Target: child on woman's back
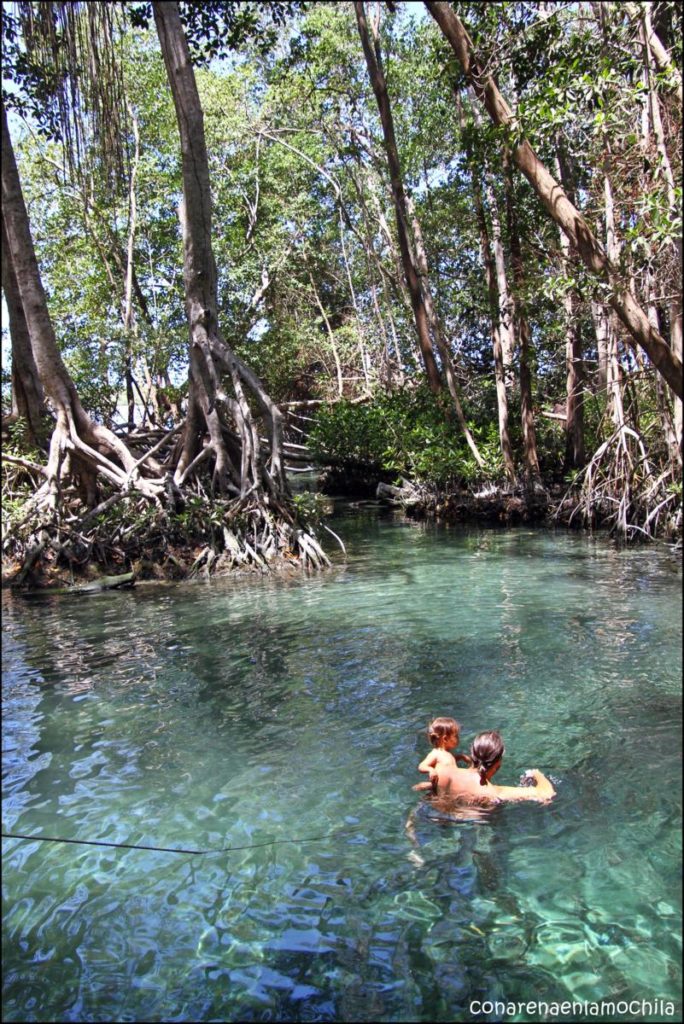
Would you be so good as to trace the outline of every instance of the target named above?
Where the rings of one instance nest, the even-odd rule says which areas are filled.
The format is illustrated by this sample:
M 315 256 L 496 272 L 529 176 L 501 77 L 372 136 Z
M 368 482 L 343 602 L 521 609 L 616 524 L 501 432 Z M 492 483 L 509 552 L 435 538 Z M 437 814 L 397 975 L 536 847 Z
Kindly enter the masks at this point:
M 437 779 L 438 768 L 455 767 L 457 761 L 463 761 L 469 764 L 471 760 L 465 755 L 461 754 L 454 756 L 449 752 L 458 746 L 460 738 L 460 726 L 455 719 L 448 717 L 437 717 L 428 725 L 427 734 L 433 749 L 421 762 L 418 766 L 418 771 L 428 774 L 429 781 L 417 784 L 413 789 L 432 789 Z

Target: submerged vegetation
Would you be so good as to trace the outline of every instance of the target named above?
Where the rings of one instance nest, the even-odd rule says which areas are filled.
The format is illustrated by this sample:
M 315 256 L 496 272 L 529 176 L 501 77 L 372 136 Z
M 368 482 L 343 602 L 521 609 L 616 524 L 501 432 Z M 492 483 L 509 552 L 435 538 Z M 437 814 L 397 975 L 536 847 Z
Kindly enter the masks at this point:
M 419 17 L 403 4 L 125 4 L 23 2 L 7 5 L 3 15 L 3 288 L 8 314 L 3 347 L 3 560 L 15 584 L 111 569 L 177 577 L 232 569 L 327 564 L 319 532 L 321 502 L 292 497 L 287 473 L 303 466 L 327 467 L 328 486 L 389 486 L 397 501 L 436 515 L 554 516 L 564 523 L 605 526 L 623 538 L 681 535 L 682 374 L 681 249 L 681 26 L 675 3 L 531 4 L 425 3 Z

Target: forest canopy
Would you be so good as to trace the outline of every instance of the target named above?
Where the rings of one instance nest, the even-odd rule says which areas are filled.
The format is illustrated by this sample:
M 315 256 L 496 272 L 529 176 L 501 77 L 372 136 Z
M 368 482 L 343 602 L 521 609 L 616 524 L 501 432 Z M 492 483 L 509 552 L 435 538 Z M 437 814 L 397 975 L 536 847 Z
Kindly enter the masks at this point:
M 625 537 L 681 534 L 682 375 L 681 246 L 681 23 L 675 3 L 540 3 L 19 3 L 3 4 L 3 449 L 3 554 L 19 581 L 51 567 L 124 566 L 150 559 L 172 573 L 299 560 L 319 566 L 328 560 L 315 533 L 319 503 L 291 496 L 291 473 L 310 463 L 413 488 L 428 509 L 446 508 L 448 496 L 495 489 L 579 524 L 602 523 Z

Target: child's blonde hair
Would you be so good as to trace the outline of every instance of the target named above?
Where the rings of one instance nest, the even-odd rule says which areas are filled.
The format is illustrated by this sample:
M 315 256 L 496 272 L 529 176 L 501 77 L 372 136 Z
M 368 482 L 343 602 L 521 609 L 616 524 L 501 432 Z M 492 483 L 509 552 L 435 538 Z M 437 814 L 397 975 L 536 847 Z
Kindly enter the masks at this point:
M 460 725 L 455 719 L 448 717 L 437 717 L 430 722 L 427 729 L 428 738 L 433 747 L 441 747 L 443 741 L 452 735 L 455 737 L 456 747 L 460 739 Z

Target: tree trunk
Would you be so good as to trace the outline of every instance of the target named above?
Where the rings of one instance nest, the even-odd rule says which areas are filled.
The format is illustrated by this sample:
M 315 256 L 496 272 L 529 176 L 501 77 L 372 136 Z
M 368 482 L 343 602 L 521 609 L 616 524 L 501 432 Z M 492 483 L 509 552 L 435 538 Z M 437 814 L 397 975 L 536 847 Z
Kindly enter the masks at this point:
M 678 440 L 676 416 L 672 414 L 670 399 L 672 397 L 675 403 L 681 406 L 681 402 L 669 393 L 661 378 L 657 377 L 655 382 L 656 388 L 656 399 L 663 433 L 666 439 L 673 463 L 681 468 L 682 453 L 680 444 Z M 655 287 L 652 274 L 649 269 L 646 274 L 647 310 L 650 321 L 658 330 L 659 324 L 658 309 L 655 294 Z
M 380 233 L 386 244 L 396 271 L 391 279 L 386 273 L 382 275 L 384 293 L 390 314 L 393 306 L 392 296 L 400 300 L 405 308 L 413 313 L 411 299 L 405 276 L 403 272 L 402 259 L 383 212 L 378 196 L 374 193 L 373 198 L 377 214 Z M 419 369 L 422 359 L 422 353 L 416 331 L 411 331 L 408 341 L 409 356 L 412 365 Z M 401 350 L 397 347 L 398 358 L 401 362 Z M 378 256 L 378 265 L 382 266 L 381 256 Z
M 370 395 L 371 385 L 370 370 L 372 366 L 370 356 L 364 344 L 364 325 L 357 301 L 350 265 L 347 255 L 344 237 L 345 224 L 341 205 L 339 211 L 339 224 L 340 242 L 352 304 L 354 311 L 358 336 L 358 346 L 361 363 L 361 369 L 365 382 L 366 393 Z
M 680 71 L 672 61 L 662 42 L 653 28 L 651 19 L 652 3 L 648 2 L 635 3 L 629 2 L 624 4 L 630 18 L 637 23 L 641 23 L 647 44 L 651 51 L 659 71 L 664 73 L 668 87 L 674 91 L 681 105 L 683 96 L 682 91 L 682 79 Z
M 453 362 L 448 344 L 445 340 L 441 322 L 435 308 L 429 281 L 427 257 L 420 225 L 411 199 L 407 197 L 407 212 L 411 219 L 417 268 L 419 272 L 425 306 L 444 369 L 458 424 L 465 437 L 470 450 L 479 468 L 484 470 L 484 462 L 465 418 L 460 399 Z
M 519 375 L 523 448 L 524 475 L 528 482 L 534 483 L 539 481 L 540 473 L 537 450 L 532 391 L 531 356 L 531 335 L 525 307 L 525 276 L 521 245 L 513 191 L 513 183 L 508 149 L 504 154 L 504 176 L 506 192 L 506 206 L 508 234 L 514 285 L 512 296 L 513 324 L 519 347 Z
M 288 494 L 283 467 L 282 442 L 282 416 L 255 375 L 230 348 L 221 336 L 217 316 L 217 277 L 211 239 L 212 214 L 209 170 L 203 123 L 203 115 L 187 43 L 181 22 L 177 2 L 154 2 L 153 12 L 176 112 L 181 143 L 183 191 L 181 218 L 183 233 L 186 310 L 190 336 L 190 404 L 193 409 L 176 475 L 177 482 L 183 477 L 200 448 L 200 414 L 209 435 L 209 446 L 214 457 L 214 484 L 219 491 L 237 491 L 243 497 L 253 494 L 258 505 L 264 504 L 267 493 L 277 503 Z M 229 454 L 218 410 L 218 402 L 222 403 L 235 423 L 240 439 L 239 468 Z M 262 463 L 257 426 L 248 401 L 252 396 L 266 422 L 270 445 L 268 465 Z M 221 373 L 229 375 L 233 391 L 232 398 L 223 391 Z
M 131 432 L 135 426 L 135 402 L 133 386 L 134 379 L 133 370 L 133 340 L 135 332 L 135 321 L 133 303 L 134 248 L 137 212 L 136 193 L 136 184 L 140 154 L 138 123 L 134 112 L 130 105 L 128 106 L 135 143 L 134 156 L 130 175 L 129 192 L 129 216 L 123 321 L 125 340 L 125 376 L 127 399 L 128 428 Z
M 334 333 L 317 289 L 315 283 L 312 273 L 307 266 L 307 271 L 310 283 L 315 300 L 322 317 L 335 363 L 338 394 L 338 398 L 342 399 L 344 395 L 344 388 L 342 368 L 336 343 Z
M 32 351 L 28 329 L 15 276 L 9 256 L 9 244 L 7 240 L 3 221 L 2 238 L 2 285 L 8 308 L 12 360 L 11 381 L 11 420 L 15 421 L 19 418 L 25 419 L 29 441 L 40 447 L 44 443 L 42 421 L 46 412 L 43 390 L 39 377 Z
M 494 259 L 492 254 L 479 179 L 472 169 L 471 178 L 476 215 L 479 227 L 482 258 L 484 264 L 490 310 L 491 330 L 495 377 L 500 445 L 504 462 L 504 471 L 509 482 L 515 483 L 515 468 L 508 424 L 508 399 L 505 381 L 505 371 L 500 333 L 500 315 L 501 305 L 498 291 Z
M 641 347 L 677 396 L 683 397 L 682 360 L 672 351 L 665 340 L 651 325 L 646 314 L 633 296 L 631 279 L 624 282 L 619 271 L 606 254 L 585 220 L 540 160 L 527 140 L 523 139 L 511 149 L 513 160 L 532 186 L 548 213 L 566 234 L 588 268 L 610 285 L 609 302 L 629 332 L 628 338 L 633 347 Z M 513 133 L 518 131 L 514 115 L 498 89 L 493 79 L 479 63 L 464 25 L 448 3 L 425 0 L 425 4 L 454 51 L 467 78 L 495 124 Z
M 591 300 L 591 312 L 597 348 L 597 385 L 600 390 L 605 390 L 607 383 L 608 343 L 608 327 L 609 313 L 606 307 L 597 301 Z
M 498 320 L 505 384 L 509 392 L 513 383 L 514 321 L 513 312 L 513 303 L 509 289 L 499 211 L 490 175 L 488 172 L 485 176 L 486 186 L 486 197 L 489 211 L 491 226 L 490 246 L 493 254 L 499 310 Z
M 663 48 L 651 26 L 651 3 L 641 4 L 643 20 L 641 31 L 644 60 L 644 69 L 648 98 L 648 110 L 659 157 L 656 167 L 665 180 L 670 216 L 674 222 L 681 221 L 681 211 L 678 199 L 675 178 L 666 144 L 661 114 L 660 101 L 655 87 L 653 62 L 658 45 Z M 671 298 L 669 302 L 670 342 L 672 350 L 678 358 L 682 360 L 682 231 L 673 241 L 676 270 L 673 277 Z M 681 467 L 683 438 L 682 399 L 674 397 L 674 426 L 676 437 L 675 458 Z M 680 78 L 679 99 L 681 105 L 681 82 Z
M 585 464 L 586 456 L 584 437 L 584 371 L 583 350 L 577 296 L 573 289 L 568 289 L 563 298 L 565 319 L 566 351 L 566 445 L 565 465 L 567 469 L 580 468 Z M 561 247 L 567 246 L 567 241 L 564 235 Z
M 618 351 L 618 324 L 614 309 L 608 317 L 607 352 L 607 381 L 608 407 L 614 423 L 623 441 L 625 421 L 621 382 L 622 376 Z M 604 191 L 606 238 L 606 248 L 610 259 L 617 262 L 619 258 L 619 249 L 615 227 L 614 202 L 611 183 L 607 173 L 604 173 Z
M 584 370 L 583 351 L 580 324 L 579 300 L 574 288 L 567 288 L 563 296 L 566 345 L 566 446 L 565 463 L 566 469 L 578 469 L 584 466 L 586 458 L 584 438 Z M 568 194 L 572 195 L 571 177 L 566 158 L 558 145 L 557 150 L 556 167 L 558 175 Z M 572 253 L 569 241 L 563 232 L 559 230 L 561 250 L 567 269 L 571 267 Z
M 2 116 L 2 214 L 7 243 L 7 257 L 15 277 L 26 321 L 37 372 L 47 397 L 50 401 L 57 420 L 51 440 L 46 483 L 36 496 L 38 503 L 45 501 L 54 508 L 58 503 L 61 476 L 66 455 L 70 452 L 82 466 L 90 466 L 90 472 L 96 471 L 118 486 L 127 486 L 136 468 L 136 460 L 124 444 L 107 428 L 92 421 L 83 408 L 59 352 L 40 276 L 4 106 Z M 150 498 L 156 493 L 151 483 L 140 478 L 135 485 Z M 94 489 L 88 484 L 88 492 L 94 500 Z
M 374 271 L 378 271 L 390 330 L 388 335 L 377 298 L 377 289 L 371 284 L 374 306 L 382 332 L 386 339 L 386 347 L 385 370 L 388 387 L 392 387 L 395 374 L 400 385 L 404 382 L 403 360 L 392 310 L 391 288 L 395 293 L 399 290 L 396 276 L 387 270 L 380 254 L 376 252 L 374 242 L 377 232 L 373 230 L 371 217 L 365 198 L 364 187 L 368 188 L 373 200 L 377 198 L 372 191 L 372 187 L 367 178 L 363 184 L 359 182 L 357 175 L 351 169 L 350 177 L 358 198 L 360 210 L 363 218 L 364 231 L 359 231 L 359 238 L 364 250 L 370 280 L 374 277 Z M 420 352 L 415 353 L 416 346 L 412 331 L 412 347 L 411 358 L 415 360 L 417 366 L 420 361 Z M 396 267 L 397 261 L 391 238 L 390 251 Z M 392 346 L 388 343 L 391 334 Z M 407 306 L 411 305 L 407 296 Z
M 436 394 L 441 390 L 441 380 L 435 359 L 429 329 L 429 322 L 419 278 L 410 249 L 408 235 L 406 201 L 391 109 L 387 90 L 378 38 L 375 33 L 374 45 L 371 45 L 365 11 L 364 2 L 354 2 L 359 33 L 372 86 L 375 95 L 380 115 L 394 201 L 398 236 L 404 272 L 409 290 L 420 348 L 431 390 Z

